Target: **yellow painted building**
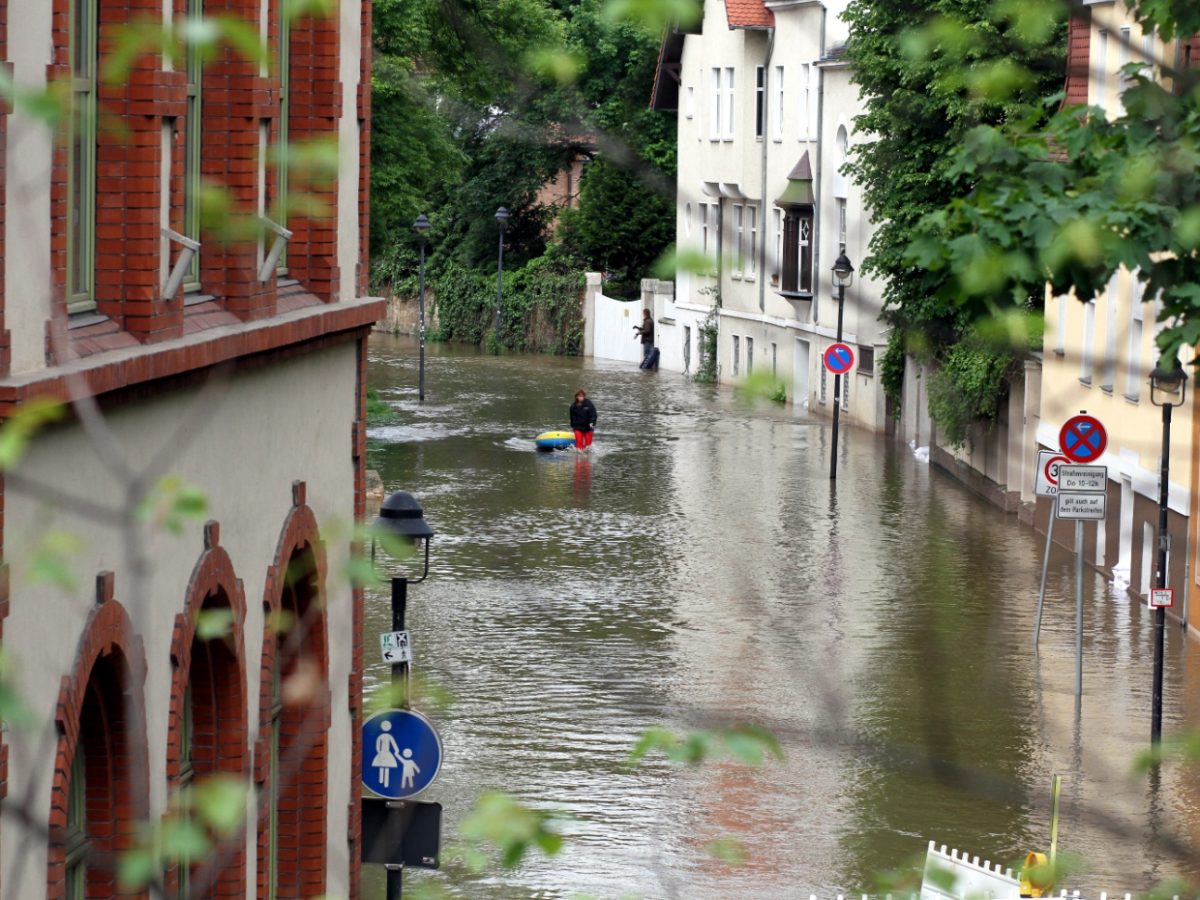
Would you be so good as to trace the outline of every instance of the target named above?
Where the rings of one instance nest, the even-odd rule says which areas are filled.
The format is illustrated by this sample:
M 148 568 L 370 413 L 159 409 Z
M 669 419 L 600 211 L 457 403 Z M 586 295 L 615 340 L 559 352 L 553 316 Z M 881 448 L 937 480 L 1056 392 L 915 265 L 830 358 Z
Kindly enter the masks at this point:
M 1106 520 L 1085 525 L 1086 558 L 1142 597 L 1155 582 L 1159 501 L 1159 476 L 1163 445 L 1162 409 L 1151 401 L 1149 374 L 1159 361 L 1155 338 L 1159 331 L 1157 303 L 1134 272 L 1122 269 L 1111 278 L 1104 291 L 1091 298 L 1047 296 L 1040 420 L 1036 434 L 1040 447 L 1058 449 L 1061 424 L 1083 410 L 1099 419 L 1108 431 L 1108 445 L 1100 462 L 1109 468 Z M 1074 14 L 1069 33 L 1068 100 L 1100 107 L 1113 117 L 1121 114 L 1122 68 L 1132 62 L 1178 62 L 1185 48 L 1177 43 L 1166 45 L 1151 32 L 1144 32 L 1122 2 L 1101 2 L 1084 5 Z M 1168 528 L 1173 552 L 1168 552 L 1168 586 L 1176 588 L 1175 615 L 1186 616 L 1189 590 L 1196 572 L 1183 548 L 1196 546 L 1193 516 L 1197 417 L 1193 413 L 1193 392 L 1184 406 L 1173 410 L 1169 457 Z M 1056 538 L 1069 545 L 1073 539 L 1073 525 L 1061 522 L 1056 527 Z M 1038 523 L 1044 526 L 1050 514 L 1050 502 L 1039 500 Z M 1188 351 L 1180 359 L 1189 373 L 1194 354 Z

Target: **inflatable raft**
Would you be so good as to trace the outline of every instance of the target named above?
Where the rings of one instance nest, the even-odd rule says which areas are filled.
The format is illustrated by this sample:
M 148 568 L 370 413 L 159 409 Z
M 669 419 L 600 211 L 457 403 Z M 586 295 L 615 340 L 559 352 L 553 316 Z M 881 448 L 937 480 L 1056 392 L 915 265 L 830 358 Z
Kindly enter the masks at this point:
M 552 451 L 568 449 L 574 447 L 575 439 L 572 431 L 549 431 L 538 435 L 535 439 L 535 445 L 539 451 Z

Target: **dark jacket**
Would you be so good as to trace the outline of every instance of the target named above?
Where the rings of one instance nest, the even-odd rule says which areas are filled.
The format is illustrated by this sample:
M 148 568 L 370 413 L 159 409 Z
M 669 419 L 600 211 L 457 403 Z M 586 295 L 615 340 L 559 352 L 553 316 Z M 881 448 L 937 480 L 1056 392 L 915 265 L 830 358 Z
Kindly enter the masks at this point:
M 591 400 L 586 398 L 581 402 L 573 402 L 570 407 L 570 423 L 573 430 L 585 432 L 592 430 L 597 420 L 597 410 Z
M 654 327 L 653 320 L 645 317 L 641 326 L 636 326 L 635 330 L 639 332 L 642 344 L 653 344 L 654 340 Z

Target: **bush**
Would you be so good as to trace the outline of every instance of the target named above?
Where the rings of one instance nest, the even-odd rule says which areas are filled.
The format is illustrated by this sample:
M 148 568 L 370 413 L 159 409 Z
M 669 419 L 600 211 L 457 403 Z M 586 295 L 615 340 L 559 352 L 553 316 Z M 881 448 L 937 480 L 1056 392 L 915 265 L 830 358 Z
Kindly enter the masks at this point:
M 928 378 L 927 387 L 930 416 L 937 424 L 951 447 L 960 447 L 965 443 L 972 425 L 979 422 L 990 424 L 998 420 L 1003 400 L 1007 397 L 1009 381 L 1016 368 L 1017 360 L 1012 349 L 967 342 L 950 347 Z

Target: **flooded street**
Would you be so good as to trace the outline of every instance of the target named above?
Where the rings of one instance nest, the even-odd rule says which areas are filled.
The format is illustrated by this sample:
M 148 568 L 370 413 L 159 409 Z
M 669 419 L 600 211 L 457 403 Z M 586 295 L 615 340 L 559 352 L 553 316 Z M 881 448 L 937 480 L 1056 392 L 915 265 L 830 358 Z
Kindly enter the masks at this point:
M 380 472 L 387 490 L 411 490 L 435 531 L 429 579 L 410 590 L 408 612 L 417 673 L 451 692 L 449 709 L 433 713 L 446 750 L 441 777 L 422 798 L 445 804 L 444 844 L 481 791 L 497 789 L 565 818 L 566 847 L 552 859 L 534 853 L 515 871 L 407 873 L 406 884 L 433 877 L 461 897 L 785 898 L 879 889 L 881 876 L 912 873 L 930 839 L 1006 864 L 1049 846 L 1051 778 L 1064 777 L 1059 852 L 1077 855 L 1085 868 L 1066 886 L 1087 891 L 1138 892 L 1171 875 L 1200 876 L 1191 848 L 1200 838 L 1200 778 L 1171 763 L 1156 786 L 1132 769 L 1150 734 L 1152 618 L 1089 572 L 1085 592 L 1084 696 L 1077 716 L 1074 692 L 1074 563 L 1067 551 L 1054 554 L 1039 655 L 1031 647 L 1043 539 L 897 445 L 849 427 L 842 432 L 837 488 L 829 480 L 829 423 L 772 403 L 744 404 L 731 390 L 590 360 L 480 355 L 473 350 L 430 345 L 424 405 L 417 402 L 416 345 L 410 340 L 375 337 L 370 382 L 397 411 L 397 425 L 371 428 L 368 465 Z M 752 769 L 724 759 L 682 769 L 656 754 L 631 769 L 628 752 L 646 728 L 718 728 L 742 723 L 761 725 L 778 737 L 786 757 Z M 1200 652 L 1169 624 L 1163 723 L 1168 736 L 1200 718 L 1188 708 L 1200 684 Z M 533 436 L 567 426 L 567 408 L 576 387 L 584 387 L 600 411 L 592 453 L 535 453 Z M 387 594 L 371 594 L 367 612 L 368 688 L 387 678 L 375 635 L 391 629 Z M 748 856 L 742 865 L 720 864 L 707 852 L 711 841 L 739 840 Z M 369 896 L 382 896 L 377 867 L 364 867 Z

